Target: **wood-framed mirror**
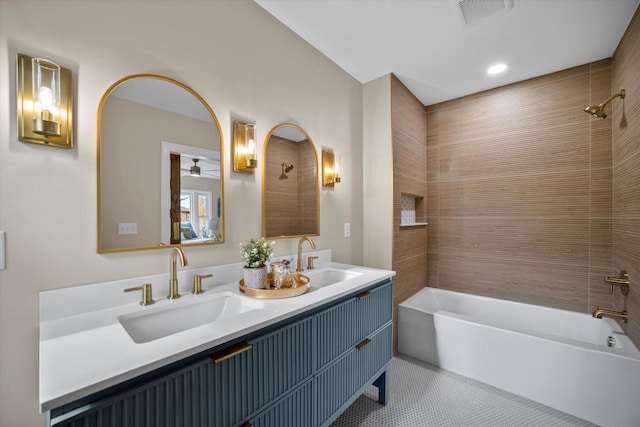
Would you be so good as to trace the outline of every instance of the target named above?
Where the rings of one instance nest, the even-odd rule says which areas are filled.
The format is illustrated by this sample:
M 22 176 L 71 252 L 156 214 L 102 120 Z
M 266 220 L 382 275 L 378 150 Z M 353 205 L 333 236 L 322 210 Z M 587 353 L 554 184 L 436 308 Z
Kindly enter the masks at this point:
M 98 111 L 97 166 L 98 176 L 98 252 L 103 253 L 160 248 L 172 245 L 204 245 L 224 242 L 223 139 L 220 123 L 211 108 L 197 92 L 182 83 L 167 77 L 149 74 L 127 76 L 115 83 L 103 94 Z
M 306 235 L 317 236 L 320 232 L 320 188 L 318 154 L 312 140 L 304 129 L 294 124 L 284 123 L 276 126 L 269 132 L 265 139 L 263 154 L 262 234 L 266 239 L 292 238 Z

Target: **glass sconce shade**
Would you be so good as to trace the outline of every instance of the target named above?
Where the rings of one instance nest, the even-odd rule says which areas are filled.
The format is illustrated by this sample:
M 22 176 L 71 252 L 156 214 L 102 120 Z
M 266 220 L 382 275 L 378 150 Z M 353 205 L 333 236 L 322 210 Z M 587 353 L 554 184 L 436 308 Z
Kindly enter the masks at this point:
M 336 153 L 334 153 L 334 179 L 335 183 L 340 183 L 341 181 L 340 173 L 341 165 L 341 159 L 340 154 Z
M 255 131 L 255 125 L 234 121 L 234 142 L 233 146 L 234 152 L 234 171 L 253 174 L 258 165 L 257 156 L 257 149 Z
M 323 186 L 334 187 L 336 183 L 341 183 L 340 172 L 340 156 L 332 151 L 323 149 L 322 154 L 322 172 Z
M 31 58 L 32 68 L 33 132 L 44 135 L 60 136 L 59 107 L 60 109 L 60 67 L 56 64 L 50 61 L 40 58 Z

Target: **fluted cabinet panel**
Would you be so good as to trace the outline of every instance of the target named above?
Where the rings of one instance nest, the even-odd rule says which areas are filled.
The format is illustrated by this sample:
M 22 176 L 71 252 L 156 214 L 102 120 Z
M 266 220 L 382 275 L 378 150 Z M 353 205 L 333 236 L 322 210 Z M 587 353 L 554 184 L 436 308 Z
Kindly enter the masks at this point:
M 309 381 L 271 407 L 252 419 L 251 424 L 255 427 L 271 427 L 275 426 L 282 427 L 291 427 L 312 426 L 312 382 Z
M 362 349 L 353 348 L 342 358 L 317 375 L 315 381 L 316 402 L 315 409 L 317 425 L 326 425 L 331 416 L 373 376 L 388 363 L 391 357 L 392 335 L 392 326 L 390 322 L 386 327 L 371 337 L 371 343 Z
M 94 403 L 93 407 L 74 417 L 72 412 L 52 421 L 54 426 L 121 427 L 128 426 L 133 427 L 232 426 L 270 403 L 311 376 L 312 320 L 308 318 L 285 328 L 274 331 L 249 342 L 253 348 L 217 364 L 207 357 L 176 371 L 107 399 Z
M 314 317 L 314 326 L 316 333 L 316 369 L 326 365 L 361 341 L 365 337 L 392 319 L 393 286 L 390 282 L 371 291 L 370 297 L 363 293 L 319 314 Z M 336 334 L 335 329 L 342 329 L 342 333 Z

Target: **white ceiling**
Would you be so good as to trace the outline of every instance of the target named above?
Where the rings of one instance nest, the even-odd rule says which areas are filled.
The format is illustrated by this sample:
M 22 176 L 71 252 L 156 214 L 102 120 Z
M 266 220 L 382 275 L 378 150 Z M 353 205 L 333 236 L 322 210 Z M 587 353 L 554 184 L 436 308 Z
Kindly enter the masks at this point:
M 640 1 L 636 0 L 513 0 L 513 7 L 470 25 L 465 24 L 457 0 L 253 0 L 355 78 L 364 83 L 393 72 L 425 105 L 429 105 L 609 57 L 613 54 Z M 510 66 L 502 75 L 490 76 L 485 73 L 487 67 L 498 62 L 506 62 Z

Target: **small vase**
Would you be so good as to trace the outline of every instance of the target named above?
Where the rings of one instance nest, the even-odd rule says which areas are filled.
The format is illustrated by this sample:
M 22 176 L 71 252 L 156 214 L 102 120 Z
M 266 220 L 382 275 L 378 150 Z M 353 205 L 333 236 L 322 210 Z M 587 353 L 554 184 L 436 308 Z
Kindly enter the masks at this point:
M 244 287 L 249 288 L 259 289 L 267 287 L 267 265 L 266 266 L 253 268 L 244 267 L 243 271 L 244 281 Z

